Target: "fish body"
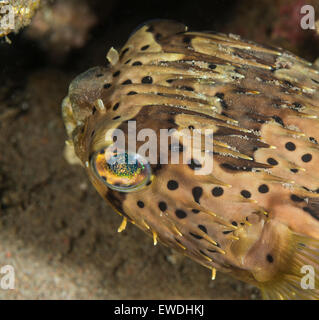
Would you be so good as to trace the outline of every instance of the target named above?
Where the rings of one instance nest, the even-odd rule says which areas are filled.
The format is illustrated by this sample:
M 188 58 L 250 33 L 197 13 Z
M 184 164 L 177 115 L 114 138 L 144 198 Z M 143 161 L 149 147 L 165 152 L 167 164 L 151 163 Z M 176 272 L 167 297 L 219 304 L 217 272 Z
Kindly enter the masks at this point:
M 172 21 L 160 20 L 147 23 L 134 32 L 119 53 L 112 47 L 107 55 L 108 67 L 95 67 L 80 75 L 70 84 L 69 93 L 61 106 L 70 144 L 85 167 L 89 177 L 97 191 L 124 219 L 119 231 L 123 230 L 129 221 L 153 237 L 154 243 L 159 242 L 181 252 L 202 265 L 211 269 L 213 279 L 217 269 L 259 287 L 266 299 L 318 299 L 318 277 L 314 273 L 314 290 L 301 287 L 303 266 L 309 266 L 318 272 L 319 250 L 319 151 L 319 70 L 310 63 L 286 51 L 243 40 L 238 36 L 206 32 L 190 32 L 185 25 Z M 199 155 L 206 154 L 213 160 L 213 170 L 207 174 L 197 174 L 204 164 L 191 153 L 184 163 L 160 162 L 166 155 L 169 160 L 173 149 L 181 155 L 192 148 L 192 143 L 178 134 L 186 129 L 194 138 L 196 130 L 207 130 L 211 132 L 211 148 L 208 153 L 199 146 Z M 146 148 L 156 150 L 157 158 L 152 162 L 137 152 L 108 151 L 114 144 L 113 133 L 120 129 L 128 143 L 132 123 L 137 133 L 146 128 L 155 133 L 155 138 Z M 160 136 L 163 129 L 174 130 L 177 143 L 169 145 L 167 151 L 163 150 Z M 120 154 L 125 158 L 121 165 L 108 164 L 108 159 Z M 140 137 L 136 143 L 136 150 L 141 150 L 145 139 Z M 130 156 L 136 160 L 135 165 L 127 164 Z

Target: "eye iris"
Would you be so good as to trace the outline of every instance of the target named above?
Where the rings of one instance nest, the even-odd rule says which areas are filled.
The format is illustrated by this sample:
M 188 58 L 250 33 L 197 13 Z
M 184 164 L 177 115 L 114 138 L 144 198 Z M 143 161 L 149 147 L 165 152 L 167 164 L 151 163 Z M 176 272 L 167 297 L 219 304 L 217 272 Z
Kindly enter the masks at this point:
M 136 190 L 144 186 L 150 180 L 151 170 L 149 164 L 145 159 L 137 154 L 133 154 L 123 153 L 117 154 L 106 149 L 98 153 L 93 158 L 93 168 L 96 174 L 106 185 L 112 189 L 124 192 L 128 192 Z
M 113 164 L 107 164 L 108 167 L 111 172 L 120 177 L 128 178 L 130 179 L 139 174 L 145 169 L 145 166 L 141 163 L 136 160 L 132 159 L 133 160 L 132 162 L 134 163 L 129 163 L 129 156 L 126 152 L 125 154 L 121 154 L 116 156 L 118 160 Z

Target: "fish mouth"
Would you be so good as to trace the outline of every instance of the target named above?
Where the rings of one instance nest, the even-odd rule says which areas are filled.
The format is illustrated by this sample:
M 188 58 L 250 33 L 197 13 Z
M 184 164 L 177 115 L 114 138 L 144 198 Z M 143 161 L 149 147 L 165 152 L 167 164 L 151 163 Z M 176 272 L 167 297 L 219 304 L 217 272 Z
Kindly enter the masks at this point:
M 105 97 L 104 93 L 105 89 L 104 87 L 111 82 L 112 76 L 109 68 L 98 66 L 89 69 L 73 79 L 69 86 L 67 97 L 63 100 L 62 107 L 62 113 L 65 125 L 66 125 L 68 135 L 71 139 L 73 131 L 79 126 L 82 126 L 87 118 L 92 115 L 92 106 L 97 103 L 98 100 Z

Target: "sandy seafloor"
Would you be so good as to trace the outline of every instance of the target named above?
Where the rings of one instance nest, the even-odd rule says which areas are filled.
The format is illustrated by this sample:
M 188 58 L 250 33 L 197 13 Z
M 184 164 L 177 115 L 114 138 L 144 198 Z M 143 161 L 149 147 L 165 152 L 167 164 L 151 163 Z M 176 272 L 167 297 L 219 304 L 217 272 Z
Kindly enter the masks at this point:
M 187 24 L 191 29 L 238 33 L 249 39 L 270 44 L 280 45 L 312 61 L 319 55 L 319 40 L 309 33 L 295 36 L 286 30 L 285 16 L 280 10 L 284 4 L 294 6 L 299 1 L 209 1 L 210 7 L 200 1 L 184 1 L 176 4 L 168 1 L 139 2 L 101 1 L 88 1 L 97 22 L 81 48 L 75 48 L 66 53 L 43 44 L 44 39 L 28 37 L 25 30 L 17 36 L 11 35 L 11 46 L 2 41 L 0 48 L 0 267 L 7 264 L 14 265 L 16 278 L 14 290 L 0 290 L 0 299 L 259 299 L 260 295 L 257 289 L 218 272 L 215 282 L 210 279 L 210 271 L 182 256 L 176 254 L 160 244 L 154 247 L 151 239 L 131 224 L 120 235 L 116 231 L 122 220 L 99 196 L 89 182 L 82 167 L 69 165 L 63 157 L 64 143 L 66 136 L 61 116 L 60 105 L 72 78 L 89 67 L 105 64 L 105 54 L 111 45 L 120 49 L 133 29 L 144 21 L 154 18 L 174 18 Z

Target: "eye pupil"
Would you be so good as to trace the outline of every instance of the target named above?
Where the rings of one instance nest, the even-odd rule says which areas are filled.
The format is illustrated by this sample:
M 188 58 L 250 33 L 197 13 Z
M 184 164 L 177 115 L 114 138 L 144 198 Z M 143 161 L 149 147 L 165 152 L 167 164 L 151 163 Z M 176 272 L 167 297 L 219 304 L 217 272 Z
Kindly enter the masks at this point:
M 145 169 L 145 168 L 144 164 L 140 162 L 136 159 L 131 157 L 126 153 L 118 155 L 117 154 L 114 158 L 116 159 L 115 164 L 113 160 L 111 164 L 107 164 L 109 168 L 114 174 L 119 176 L 132 178 L 135 174 L 138 174 Z
M 96 176 L 106 184 L 106 186 L 114 190 L 125 192 L 129 192 L 138 190 L 144 186 L 150 180 L 151 170 L 149 163 L 146 159 L 138 154 L 132 153 L 116 153 L 109 148 L 106 148 L 96 153 L 92 158 L 92 167 Z

